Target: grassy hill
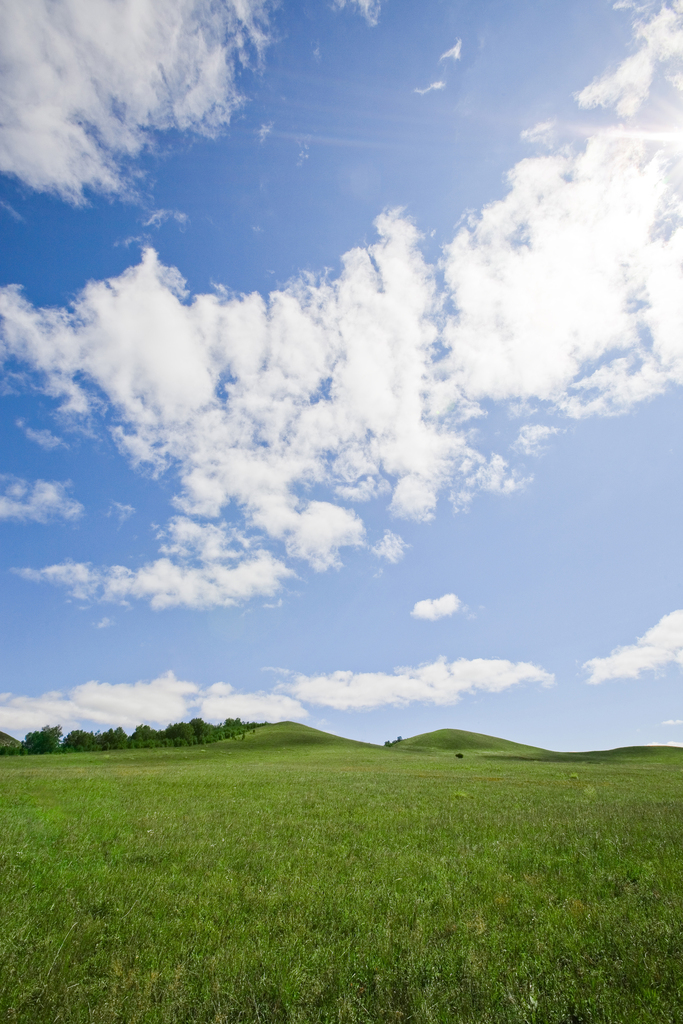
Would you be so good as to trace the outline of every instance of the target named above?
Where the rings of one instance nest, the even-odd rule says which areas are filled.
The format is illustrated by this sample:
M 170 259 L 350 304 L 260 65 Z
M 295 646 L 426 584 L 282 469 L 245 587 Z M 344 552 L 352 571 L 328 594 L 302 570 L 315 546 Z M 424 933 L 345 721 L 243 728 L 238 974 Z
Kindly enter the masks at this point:
M 1 731 L 0 732 L 0 746 L 10 746 L 19 745 L 19 741 L 13 737 Z
M 247 735 L 246 740 L 251 746 L 259 749 L 297 747 L 333 747 L 337 749 L 346 747 L 350 749 L 355 748 L 372 748 L 374 745 L 341 737 L 294 722 L 288 721 L 261 727 L 255 733 Z
M 391 747 L 392 751 L 400 751 L 420 753 L 453 753 L 474 754 L 508 760 L 515 759 L 561 763 L 601 763 L 613 761 L 639 761 L 661 764 L 683 764 L 683 748 L 660 746 L 630 746 L 605 750 L 562 752 L 527 745 L 489 735 L 454 729 L 440 729 L 403 740 Z
M 500 760 L 542 761 L 552 763 L 577 763 L 642 762 L 656 764 L 683 765 L 683 748 L 660 746 L 632 746 L 615 748 L 610 750 L 578 751 L 554 751 L 484 734 L 459 729 L 441 729 L 407 738 L 387 748 L 341 737 L 294 722 L 284 722 L 263 726 L 245 738 L 248 748 L 266 752 L 294 748 L 299 750 L 328 748 L 330 752 L 382 750 L 392 754 L 404 752 L 416 755 L 445 755 L 461 753 L 467 755 Z
M 463 730 L 451 729 L 441 729 L 431 732 L 417 735 L 404 740 L 391 749 L 401 748 L 405 750 L 466 752 L 467 751 L 494 752 L 502 752 L 519 755 L 545 753 L 541 748 L 532 747 L 496 737 Z

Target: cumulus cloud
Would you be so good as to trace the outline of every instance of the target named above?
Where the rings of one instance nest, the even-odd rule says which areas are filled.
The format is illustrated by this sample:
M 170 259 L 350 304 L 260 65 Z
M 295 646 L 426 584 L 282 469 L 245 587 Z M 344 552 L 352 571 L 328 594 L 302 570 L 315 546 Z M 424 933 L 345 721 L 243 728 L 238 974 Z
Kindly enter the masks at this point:
M 27 0 L 22 4 L 5 3 L 0 10 L 0 170 L 15 175 L 32 188 L 53 191 L 74 203 L 82 203 L 84 187 L 116 195 L 127 188 L 121 162 L 138 155 L 154 130 L 175 129 L 213 136 L 229 122 L 231 114 L 243 101 L 237 83 L 238 68 L 247 65 L 252 54 L 259 58 L 267 42 L 267 2 L 263 0 L 224 0 L 219 5 L 206 0 Z
M 675 720 L 671 719 L 662 722 L 663 725 L 679 725 L 683 724 L 683 719 L 681 719 Z
M 94 680 L 75 687 L 67 692 L 51 691 L 36 697 L 15 696 L 10 693 L 0 694 L 0 729 L 20 733 L 41 728 L 47 723 L 61 724 L 66 730 L 87 723 L 108 727 L 113 725 L 131 729 L 142 722 L 159 726 L 197 715 L 215 721 L 231 717 L 262 721 L 279 721 L 285 718 L 303 719 L 308 714 L 298 701 L 282 694 L 255 693 L 242 695 L 226 683 L 217 683 L 203 690 L 193 682 L 178 679 L 171 670 L 150 681 L 140 681 L 133 684 L 111 684 Z
M 278 721 L 295 719 L 299 720 L 309 717 L 309 713 L 298 700 L 281 693 L 270 693 L 262 691 L 251 693 L 238 693 L 228 684 L 218 682 L 203 692 L 200 706 L 202 718 L 214 721 L 231 717 L 238 717 L 248 721 Z
M 680 201 L 667 184 L 663 154 L 648 155 L 640 141 L 603 135 L 592 138 L 579 153 L 568 150 L 521 161 L 509 175 L 511 189 L 505 198 L 490 205 L 460 231 L 445 253 L 444 270 L 460 314 L 444 328 L 450 346 L 449 379 L 473 399 L 541 399 L 572 416 L 618 413 L 663 390 L 669 381 L 683 381 L 683 350 L 680 339 L 683 238 Z
M 96 415 L 105 394 L 118 421 L 113 437 L 134 465 L 146 464 L 159 473 L 173 464 L 180 472 L 181 490 L 174 501 L 186 517 L 217 517 L 230 501 L 241 508 L 247 529 L 282 544 L 290 558 L 305 558 L 317 571 L 339 564 L 340 548 L 364 544 L 364 525 L 356 512 L 336 502 L 307 498 L 310 485 L 326 486 L 353 501 L 389 492 L 394 515 L 430 519 L 440 491 L 461 461 L 470 466 L 479 459 L 438 402 L 437 331 L 430 314 L 435 302 L 433 272 L 421 259 L 415 227 L 396 213 L 379 218 L 380 242 L 346 254 L 343 275 L 334 282 L 297 281 L 265 302 L 261 296 L 202 295 L 188 305 L 180 276 L 147 251 L 141 264 L 109 282 L 88 284 L 72 310 L 34 310 L 13 287 L 1 293 L 6 350 L 42 373 L 46 392 L 62 399 L 64 413 Z M 117 567 L 104 583 L 109 593 L 115 583 L 128 594 L 140 592 L 142 576 Z M 274 577 L 286 571 L 262 552 L 254 567 L 270 571 L 263 593 L 272 594 Z M 72 580 L 74 568 L 50 567 L 45 578 Z M 173 572 L 168 562 L 154 564 L 154 575 Z
M 377 557 L 385 559 L 394 564 L 400 561 L 403 557 L 405 550 L 409 545 L 398 535 L 387 529 L 382 538 L 377 544 L 372 547 L 372 551 Z
M 416 602 L 410 614 L 413 617 L 433 621 L 453 614 L 461 608 L 461 603 L 459 598 L 454 593 L 448 593 L 437 599 L 427 599 Z
M 317 572 L 339 565 L 345 547 L 365 545 L 365 527 L 354 504 L 387 496 L 391 515 L 425 521 L 433 517 L 439 496 L 448 492 L 456 508 L 467 509 L 477 491 L 510 496 L 530 482 L 498 452 L 486 451 L 469 425 L 489 402 L 545 406 L 544 411 L 571 417 L 619 414 L 683 379 L 683 206 L 669 179 L 672 157 L 667 148 L 629 135 L 601 131 L 582 144 L 520 161 L 509 174 L 509 192 L 461 225 L 436 269 L 424 260 L 416 227 L 397 210 L 378 217 L 379 240 L 346 253 L 337 279 L 301 276 L 270 295 L 234 295 L 226 290 L 190 297 L 177 270 L 162 265 L 153 250 L 115 279 L 87 284 L 70 309 L 35 309 L 15 286 L 0 290 L 3 355 L 19 361 L 68 416 L 97 418 L 105 411 L 118 447 L 134 466 L 179 474 L 175 507 L 185 520 L 220 519 L 229 505 L 242 518 L 243 538 L 227 562 L 171 553 L 141 569 L 50 566 L 43 576 L 123 599 L 144 595 L 158 605 L 188 602 L 197 608 L 261 592 L 270 596 L 290 570 L 282 559 L 305 559 Z M 524 424 L 513 451 L 532 455 L 555 428 Z M 250 582 L 233 577 L 241 565 Z M 443 270 L 444 287 L 437 286 L 437 269 Z
M 23 578 L 35 582 L 47 582 L 64 588 L 75 598 L 87 601 L 93 600 L 126 604 L 132 599 L 148 600 L 153 609 L 158 610 L 179 606 L 202 609 L 219 606 L 226 607 L 247 601 L 254 596 L 273 595 L 280 588 L 282 580 L 292 575 L 292 571 L 266 551 L 258 550 L 241 557 L 237 556 L 235 566 L 228 563 L 236 555 L 231 551 L 220 554 L 212 561 L 203 560 L 201 553 L 194 553 L 185 559 L 163 557 L 134 570 L 119 565 L 97 568 L 88 563 L 63 562 L 40 569 L 20 568 L 13 570 Z
M 54 518 L 73 520 L 79 518 L 83 512 L 83 505 L 68 496 L 67 490 L 71 483 L 38 480 L 33 483 L 8 475 L 0 475 L 0 520 L 12 520 L 22 522 L 31 521 L 45 523 Z
M 148 682 L 141 681 L 134 684 L 110 684 L 93 680 L 73 688 L 65 694 L 59 691 L 51 691 L 37 697 L 15 696 L 9 693 L 0 694 L 0 727 L 15 731 L 39 729 L 47 722 L 61 724 L 66 728 L 72 728 L 85 721 L 108 725 L 114 724 L 132 728 L 142 721 L 161 724 L 184 717 L 189 707 L 195 704 L 199 689 L 194 683 L 177 679 L 170 671 Z
M 307 703 L 326 706 L 345 711 L 370 709 L 386 705 L 404 706 L 415 701 L 443 705 L 455 704 L 463 694 L 478 691 L 499 692 L 523 682 L 538 682 L 544 685 L 552 685 L 554 677 L 540 668 L 528 663 L 491 659 L 462 659 L 449 663 L 442 657 L 435 662 L 414 668 L 398 668 L 391 674 L 379 672 L 359 673 L 341 671 L 315 676 L 296 675 L 291 682 L 281 682 L 279 689 Z
M 683 667 L 683 610 L 677 610 L 665 616 L 632 645 L 618 647 L 607 657 L 590 659 L 582 666 L 590 673 L 587 683 L 598 684 L 611 679 L 621 679 L 638 678 L 642 672 L 660 670 L 673 663 Z
M 520 430 L 517 438 L 512 447 L 517 451 L 523 454 L 536 456 L 542 453 L 546 446 L 542 443 L 553 435 L 561 432 L 560 428 L 537 424 L 526 424 Z

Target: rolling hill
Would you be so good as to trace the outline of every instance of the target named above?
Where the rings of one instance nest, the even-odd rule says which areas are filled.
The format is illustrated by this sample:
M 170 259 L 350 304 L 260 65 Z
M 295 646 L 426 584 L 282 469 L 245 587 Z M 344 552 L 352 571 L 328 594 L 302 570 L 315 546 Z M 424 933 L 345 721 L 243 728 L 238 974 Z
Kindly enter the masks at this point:
M 247 736 L 247 741 L 250 745 L 264 749 L 269 748 L 325 746 L 339 748 L 373 748 L 375 745 L 344 738 L 309 727 L 295 722 L 286 721 L 270 725 L 263 726 Z
M 10 746 L 19 745 L 19 741 L 13 737 L 1 731 L 0 732 L 0 746 Z
M 405 739 L 386 749 L 388 753 L 455 754 L 459 753 L 518 760 L 574 763 L 618 761 L 642 761 L 652 763 L 683 764 L 683 748 L 660 746 L 627 746 L 609 750 L 579 751 L 554 751 L 484 734 L 455 729 L 440 729 Z M 248 737 L 248 742 L 261 748 L 314 747 L 373 749 L 376 745 L 344 738 L 293 722 L 283 722 L 262 727 Z

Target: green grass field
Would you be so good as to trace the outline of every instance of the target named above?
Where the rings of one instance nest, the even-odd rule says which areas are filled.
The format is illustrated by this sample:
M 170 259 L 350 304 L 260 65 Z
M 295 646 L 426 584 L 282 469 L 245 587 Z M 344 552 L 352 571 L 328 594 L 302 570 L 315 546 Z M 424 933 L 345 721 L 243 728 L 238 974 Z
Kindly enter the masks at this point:
M 0 1021 L 49 1022 L 404 1022 L 575 1024 L 590 1022 L 683 1022 L 683 749 L 635 748 L 586 754 L 557 754 L 482 736 L 443 730 L 384 748 L 346 741 L 287 723 L 260 729 L 243 739 L 198 747 L 10 758 L 0 760 L 0 909 Z

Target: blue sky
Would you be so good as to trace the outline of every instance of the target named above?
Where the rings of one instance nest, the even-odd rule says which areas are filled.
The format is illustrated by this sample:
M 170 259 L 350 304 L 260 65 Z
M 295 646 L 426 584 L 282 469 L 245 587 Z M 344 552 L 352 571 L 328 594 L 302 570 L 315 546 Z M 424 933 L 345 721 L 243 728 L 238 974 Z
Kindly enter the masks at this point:
M 683 596 L 681 592 L 682 174 L 683 9 L 680 5 L 362 0 L 269 3 L 265 0 L 30 0 L 1 14 L 0 184 L 2 360 L 0 522 L 2 545 L 0 728 L 17 736 L 48 723 L 93 728 L 203 718 L 289 719 L 374 742 L 445 726 L 472 729 L 558 749 L 584 749 L 639 743 L 683 743 Z

